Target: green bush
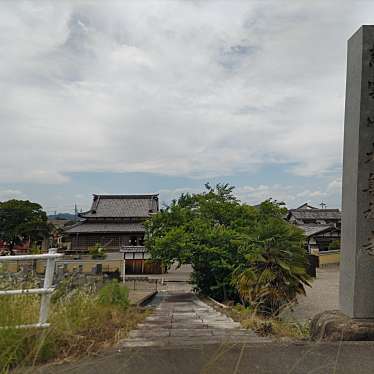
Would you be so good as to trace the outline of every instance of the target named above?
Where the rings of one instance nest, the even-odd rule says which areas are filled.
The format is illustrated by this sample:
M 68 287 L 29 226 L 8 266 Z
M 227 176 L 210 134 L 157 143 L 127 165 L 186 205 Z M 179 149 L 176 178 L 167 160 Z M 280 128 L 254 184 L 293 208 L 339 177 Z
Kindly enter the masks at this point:
M 331 242 L 330 243 L 328 247 L 328 250 L 339 250 L 340 248 L 340 240 L 335 240 Z
M 41 254 L 42 252 L 41 248 L 36 246 L 34 246 L 30 248 L 29 251 L 30 254 Z
M 120 284 L 117 280 L 113 280 L 100 289 L 98 296 L 99 303 L 106 305 L 116 305 L 122 308 L 127 309 L 129 305 L 128 294 L 128 289 L 124 286 Z
M 94 259 L 103 259 L 106 257 L 105 250 L 101 244 L 100 243 L 96 243 L 95 245 L 89 248 L 89 253 L 92 257 Z

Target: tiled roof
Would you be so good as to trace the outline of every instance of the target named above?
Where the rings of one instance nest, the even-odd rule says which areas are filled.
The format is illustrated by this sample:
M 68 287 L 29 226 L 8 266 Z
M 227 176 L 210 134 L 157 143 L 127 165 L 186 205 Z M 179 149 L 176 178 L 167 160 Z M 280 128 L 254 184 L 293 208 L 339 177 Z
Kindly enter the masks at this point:
M 92 223 L 85 221 L 87 222 L 80 223 L 72 227 L 65 231 L 65 232 L 69 234 L 82 233 L 136 233 L 140 232 L 141 233 L 145 231 L 144 227 L 142 223 Z
M 336 229 L 332 226 L 328 225 L 297 225 L 297 227 L 303 230 L 305 235 L 305 236 L 309 237 L 325 231 L 327 231 L 330 229 Z
M 314 207 L 308 204 L 309 203 L 304 203 L 304 204 L 298 207 L 297 209 L 320 209 L 315 207 Z
M 94 195 L 94 197 L 91 209 L 87 212 L 81 213 L 79 216 L 83 218 L 144 218 L 151 216 L 149 215 L 158 211 L 158 195 L 153 194 L 151 195 Z
M 323 220 L 327 219 L 328 220 L 337 220 L 341 219 L 341 212 L 337 209 L 291 209 L 288 216 L 290 217 L 291 215 L 295 218 L 299 220 L 310 219 Z

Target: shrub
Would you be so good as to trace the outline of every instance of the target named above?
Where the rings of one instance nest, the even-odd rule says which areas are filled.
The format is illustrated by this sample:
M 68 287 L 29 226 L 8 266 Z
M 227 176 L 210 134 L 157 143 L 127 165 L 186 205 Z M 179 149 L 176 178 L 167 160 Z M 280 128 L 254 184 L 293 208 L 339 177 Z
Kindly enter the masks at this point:
M 101 244 L 100 243 L 96 243 L 95 245 L 89 248 L 89 253 L 92 257 L 94 259 L 103 259 L 106 257 L 105 250 Z
M 112 280 L 111 282 L 107 283 L 104 287 L 100 289 L 98 297 L 99 303 L 106 305 L 115 305 L 119 306 L 124 309 L 127 309 L 129 305 L 128 294 L 128 289 L 124 286 L 120 284 L 117 280 Z
M 30 248 L 29 251 L 30 254 L 41 254 L 42 252 L 41 248 L 36 246 L 34 246 Z
M 294 322 L 286 321 L 279 317 L 267 317 L 263 315 L 260 315 L 254 311 L 251 307 L 244 307 L 241 305 L 237 305 L 228 310 L 228 315 L 235 320 L 241 323 L 244 328 L 253 330 L 260 336 L 270 336 L 281 338 L 286 338 L 302 340 L 309 339 L 310 334 L 309 329 L 309 322 Z
M 340 240 L 335 240 L 331 242 L 330 243 L 328 247 L 328 250 L 339 250 L 340 248 Z

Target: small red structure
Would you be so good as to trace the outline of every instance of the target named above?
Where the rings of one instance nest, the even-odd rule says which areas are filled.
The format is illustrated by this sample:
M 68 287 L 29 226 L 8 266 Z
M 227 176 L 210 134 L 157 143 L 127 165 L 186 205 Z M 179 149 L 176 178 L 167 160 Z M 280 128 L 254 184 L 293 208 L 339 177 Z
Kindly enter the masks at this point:
M 14 252 L 23 253 L 27 252 L 30 248 L 31 244 L 31 242 L 29 239 L 25 239 L 20 243 L 14 246 L 13 249 Z M 0 240 L 0 253 L 4 251 L 8 251 L 10 249 L 8 244 L 3 240 Z

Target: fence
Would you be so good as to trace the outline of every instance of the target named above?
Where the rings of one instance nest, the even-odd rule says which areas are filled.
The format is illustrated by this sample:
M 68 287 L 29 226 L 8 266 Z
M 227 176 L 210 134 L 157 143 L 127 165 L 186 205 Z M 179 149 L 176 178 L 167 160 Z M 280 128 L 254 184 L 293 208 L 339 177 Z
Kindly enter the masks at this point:
M 26 289 L 8 290 L 0 290 L 0 296 L 24 295 L 41 294 L 41 299 L 38 323 L 33 324 L 21 325 L 16 326 L 16 328 L 45 328 L 49 326 L 48 319 L 48 312 L 51 295 L 54 291 L 53 284 L 53 279 L 54 275 L 56 258 L 64 256 L 62 254 L 58 254 L 56 248 L 49 249 L 49 254 L 29 255 L 0 256 L 0 262 L 24 260 L 46 260 L 47 262 L 45 272 L 43 288 Z

